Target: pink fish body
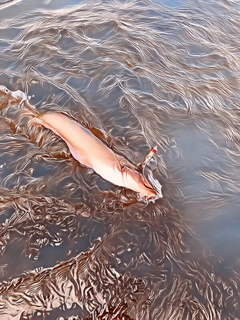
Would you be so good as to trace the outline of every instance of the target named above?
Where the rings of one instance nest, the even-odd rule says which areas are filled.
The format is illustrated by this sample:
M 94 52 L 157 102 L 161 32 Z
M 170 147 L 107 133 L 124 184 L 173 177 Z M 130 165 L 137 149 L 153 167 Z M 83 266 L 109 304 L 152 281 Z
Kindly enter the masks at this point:
M 113 151 L 104 144 L 87 129 L 80 124 L 64 114 L 58 113 L 45 113 L 35 120 L 36 122 L 51 130 L 65 141 L 69 148 L 74 158 L 82 164 L 91 168 L 104 179 L 115 185 L 127 188 L 139 193 L 141 197 L 149 199 L 155 198 L 157 194 L 150 184 L 146 180 L 139 171 L 130 168 L 126 166 L 122 168 Z M 145 183 L 149 184 L 147 187 Z

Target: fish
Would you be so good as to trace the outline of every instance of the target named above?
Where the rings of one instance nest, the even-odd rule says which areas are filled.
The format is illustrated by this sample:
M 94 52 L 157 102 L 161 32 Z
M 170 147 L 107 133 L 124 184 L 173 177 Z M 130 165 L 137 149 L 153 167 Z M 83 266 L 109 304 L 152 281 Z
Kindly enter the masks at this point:
M 149 200 L 161 197 L 161 196 L 147 180 L 138 169 L 127 165 L 121 166 L 120 162 L 116 154 L 105 144 L 99 139 L 88 129 L 69 116 L 60 112 L 46 112 L 30 120 L 33 123 L 44 126 L 45 128 L 50 130 L 65 141 L 73 157 L 81 164 L 93 169 L 95 172 L 105 180 L 117 186 L 126 188 L 138 193 L 141 199 Z

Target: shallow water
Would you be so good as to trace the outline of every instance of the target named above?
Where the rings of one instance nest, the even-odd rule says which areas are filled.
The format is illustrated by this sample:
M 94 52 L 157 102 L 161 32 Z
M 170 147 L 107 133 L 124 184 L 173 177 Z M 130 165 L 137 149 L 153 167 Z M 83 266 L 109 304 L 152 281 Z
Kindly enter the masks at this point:
M 0 1 L 0 107 L 1 111 L 0 134 L 0 201 L 1 205 L 0 224 L 1 257 L 0 264 L 0 319 L 214 319 L 240 319 L 239 297 L 240 258 L 239 239 L 240 217 L 239 213 L 240 157 L 239 113 L 240 90 L 239 17 L 240 5 L 238 1 L 172 1 L 168 0 L 142 1 Z M 75 161 L 63 141 L 44 128 L 27 126 L 34 112 L 48 111 L 64 111 L 89 128 L 115 151 L 135 163 L 141 163 L 150 147 L 158 146 L 157 168 L 153 174 L 163 186 L 163 198 L 147 205 L 134 199 L 134 194 L 110 184 Z

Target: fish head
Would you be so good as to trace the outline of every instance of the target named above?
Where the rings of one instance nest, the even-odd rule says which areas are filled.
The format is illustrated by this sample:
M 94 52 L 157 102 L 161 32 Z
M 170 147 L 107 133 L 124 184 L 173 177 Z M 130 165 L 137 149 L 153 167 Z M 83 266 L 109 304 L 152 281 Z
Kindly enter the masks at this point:
M 130 169 L 131 168 L 125 168 L 123 169 L 125 176 L 125 187 L 134 191 L 138 193 L 140 199 L 144 199 L 151 200 L 162 197 L 162 193 L 160 197 L 157 190 L 155 190 L 152 185 L 139 171 Z

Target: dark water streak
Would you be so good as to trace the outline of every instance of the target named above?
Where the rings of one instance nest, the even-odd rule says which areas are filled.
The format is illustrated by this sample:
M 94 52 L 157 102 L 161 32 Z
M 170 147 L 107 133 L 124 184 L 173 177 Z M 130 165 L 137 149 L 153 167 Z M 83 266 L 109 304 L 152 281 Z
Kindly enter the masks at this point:
M 240 206 L 239 193 L 240 178 L 239 161 L 240 138 L 239 131 L 239 92 L 240 58 L 239 49 L 240 7 L 238 1 L 176 1 L 169 7 L 170 1 L 84 2 L 72 7 L 62 4 L 62 9 L 55 1 L 45 2 L 37 1 L 34 5 L 27 1 L 0 9 L 0 86 L 0 106 L 1 110 L 0 133 L 0 203 L 1 207 L 0 222 L 1 269 L 0 280 L 0 319 L 155 319 L 239 319 L 240 252 L 239 247 Z M 38 110 L 64 111 L 92 130 L 115 151 L 125 156 L 134 163 L 140 162 L 149 148 L 157 144 L 160 156 L 155 174 L 163 186 L 163 199 L 148 205 L 136 202 L 132 193 L 112 185 L 74 161 L 64 142 L 45 129 L 28 127 L 27 123 L 32 117 L 31 105 Z M 7 90 L 21 90 L 15 93 Z

